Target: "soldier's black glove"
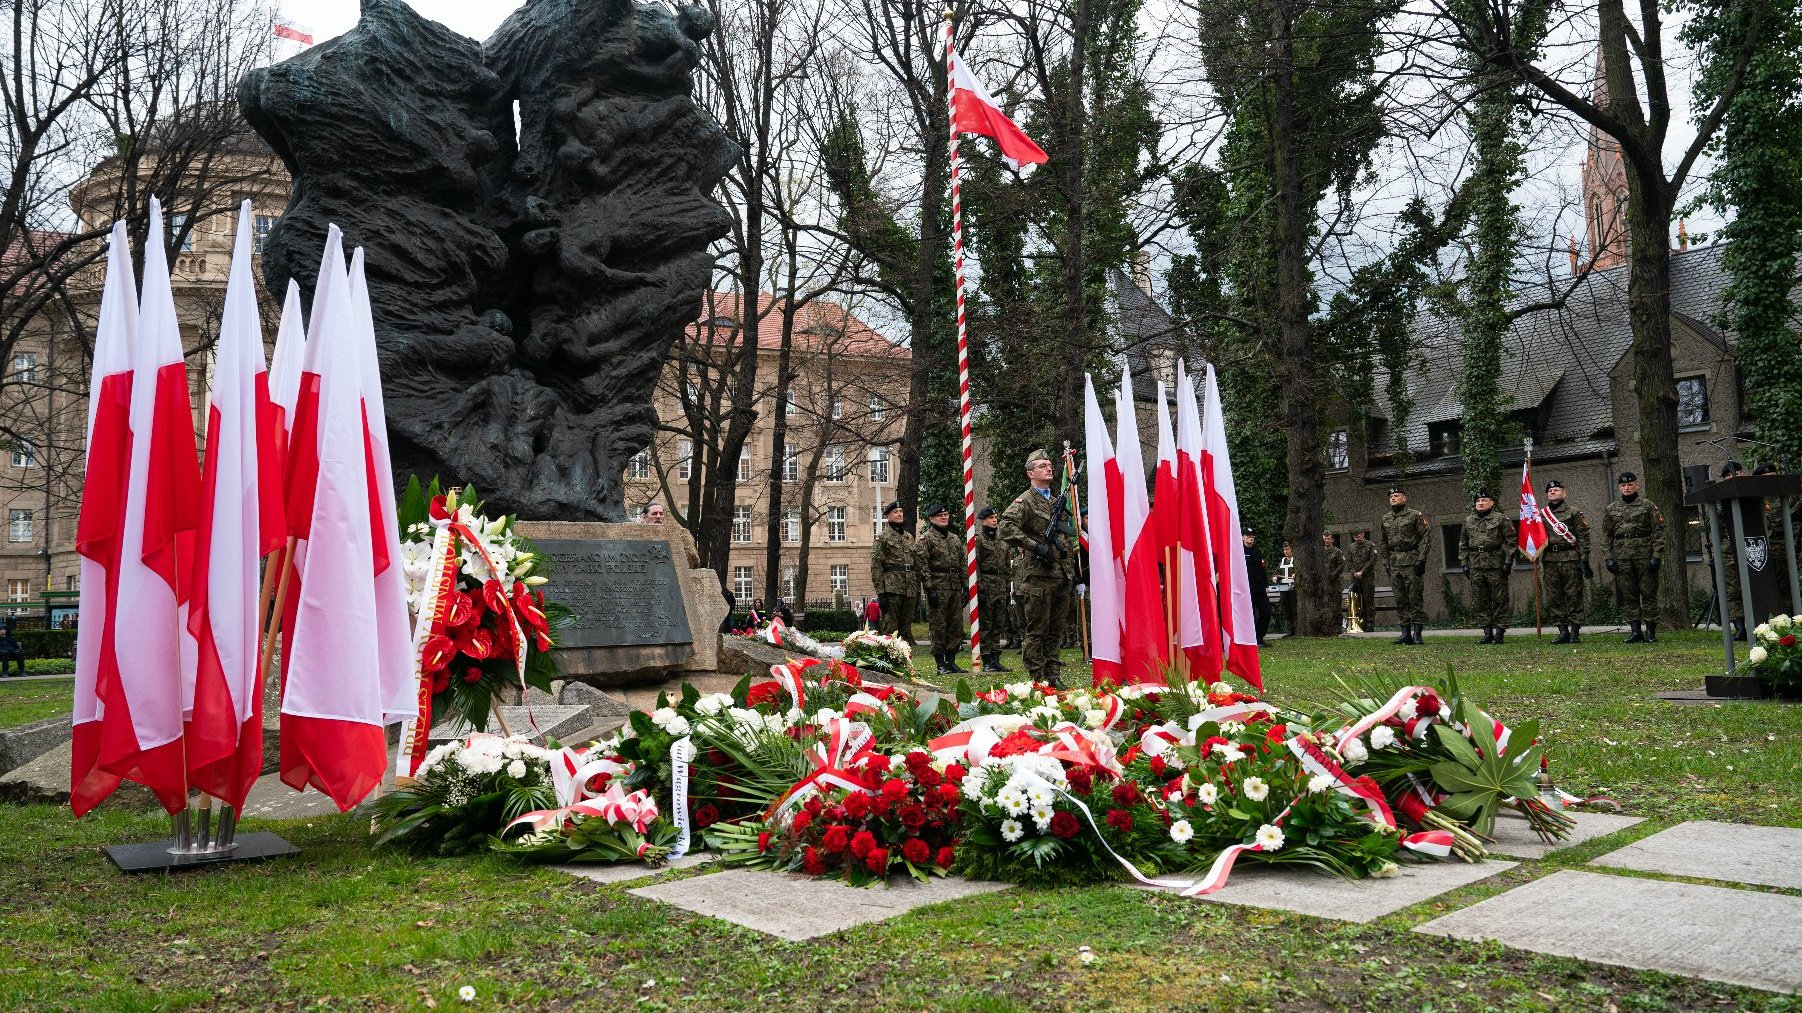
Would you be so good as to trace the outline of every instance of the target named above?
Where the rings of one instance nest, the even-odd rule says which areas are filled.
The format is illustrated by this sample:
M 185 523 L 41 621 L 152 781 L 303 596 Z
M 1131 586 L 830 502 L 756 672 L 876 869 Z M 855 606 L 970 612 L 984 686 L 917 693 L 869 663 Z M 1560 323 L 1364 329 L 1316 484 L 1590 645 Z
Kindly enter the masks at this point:
M 1510 575 L 1514 564 L 1511 560 L 1503 562 L 1502 572 L 1504 576 Z
M 1464 576 L 1468 578 L 1471 574 L 1471 567 L 1467 564 L 1461 565 L 1461 570 Z
M 1361 595 L 1362 591 L 1361 581 L 1355 580 L 1351 583 L 1349 590 L 1354 595 Z
M 934 589 L 929 589 L 925 592 L 929 607 L 936 609 L 939 605 L 940 601 L 940 596 L 938 591 Z
M 1619 566 L 1617 561 L 1612 558 L 1607 558 L 1604 563 L 1605 569 L 1612 574 L 1618 575 L 1619 571 Z
M 1054 553 L 1053 546 L 1048 542 L 1040 541 L 1034 543 L 1033 552 L 1038 559 L 1048 562 L 1052 560 Z
M 1593 569 L 1588 560 L 1583 560 L 1580 564 L 1581 573 L 1585 579 L 1593 579 Z
M 879 593 L 877 599 L 879 611 L 886 617 L 889 613 L 891 596 L 885 593 Z
M 1426 564 L 1424 560 L 1419 560 L 1414 565 L 1414 571 L 1416 576 L 1423 576 L 1426 569 Z
M 1661 559 L 1654 557 L 1649 560 L 1647 565 L 1649 572 L 1656 574 L 1659 570 L 1661 566 Z

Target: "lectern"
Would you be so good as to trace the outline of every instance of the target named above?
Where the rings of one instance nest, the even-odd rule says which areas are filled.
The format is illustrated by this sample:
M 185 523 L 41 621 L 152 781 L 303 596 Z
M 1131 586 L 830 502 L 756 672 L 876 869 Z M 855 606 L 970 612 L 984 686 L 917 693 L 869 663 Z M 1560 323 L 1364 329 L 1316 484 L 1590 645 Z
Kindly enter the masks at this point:
M 1710 527 L 1716 600 L 1722 604 L 1722 631 L 1726 670 L 1725 677 L 1709 676 L 1706 688 L 1710 696 L 1755 696 L 1757 679 L 1737 676 L 1731 623 L 1727 621 L 1727 592 L 1723 548 L 1729 546 L 1737 557 L 1741 596 L 1748 630 L 1777 614 L 1802 614 L 1802 589 L 1798 583 L 1794 527 L 1791 517 L 1792 501 L 1802 493 L 1802 476 L 1784 474 L 1734 477 L 1700 487 L 1685 497 L 1685 506 L 1704 506 Z M 1778 527 L 1767 531 L 1767 503 L 1775 504 Z

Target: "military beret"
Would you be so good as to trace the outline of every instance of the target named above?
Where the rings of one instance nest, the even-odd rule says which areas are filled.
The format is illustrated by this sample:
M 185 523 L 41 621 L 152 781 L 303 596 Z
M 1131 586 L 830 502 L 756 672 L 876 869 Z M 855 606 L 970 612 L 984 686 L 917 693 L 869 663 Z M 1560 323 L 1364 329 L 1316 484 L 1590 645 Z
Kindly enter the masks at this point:
M 1623 484 L 1638 481 L 1637 475 L 1631 471 L 1622 471 L 1617 480 L 1617 484 Z
M 932 517 L 942 513 L 949 513 L 948 507 L 943 503 L 934 503 L 929 505 L 925 512 L 925 516 Z
M 977 516 L 979 520 L 994 516 L 997 512 L 993 506 L 985 506 L 978 511 Z
M 1051 460 L 1047 452 L 1042 449 L 1037 449 L 1028 454 L 1026 459 L 1025 466 L 1029 468 L 1033 466 L 1040 461 L 1044 461 L 1048 462 Z
M 1242 529 L 1242 535 L 1249 536 L 1255 536 L 1255 530 L 1249 526 L 1244 526 Z
M 1757 466 L 1754 470 L 1753 475 L 1760 475 L 1777 474 L 1778 470 L 1777 465 L 1772 462 L 1766 462 Z
M 1478 489 L 1473 496 L 1473 500 L 1486 498 L 1493 500 L 1495 497 L 1486 489 Z
M 1401 485 L 1397 484 L 1391 486 L 1388 491 L 1391 494 L 1406 494 L 1406 490 Z
M 1565 488 L 1564 483 L 1557 479 L 1553 478 L 1548 480 L 1545 487 L 1546 491 L 1549 491 L 1554 488 L 1563 489 Z
M 1725 478 L 1741 473 L 1745 470 L 1742 465 L 1736 461 L 1728 460 L 1722 467 L 1720 473 L 1720 477 Z
M 902 508 L 902 505 L 899 500 L 892 501 L 882 509 L 885 516 L 889 513 Z

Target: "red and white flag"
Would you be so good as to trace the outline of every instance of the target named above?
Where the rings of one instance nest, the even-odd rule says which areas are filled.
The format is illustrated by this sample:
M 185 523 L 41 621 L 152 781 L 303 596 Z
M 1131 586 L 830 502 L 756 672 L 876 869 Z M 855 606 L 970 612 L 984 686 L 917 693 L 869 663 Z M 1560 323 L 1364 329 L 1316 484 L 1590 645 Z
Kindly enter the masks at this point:
M 1520 491 L 1521 498 L 1518 525 L 1518 550 L 1530 560 L 1536 560 L 1547 543 L 1546 519 L 1539 507 L 1530 474 L 1531 458 L 1524 459 Z M 1552 524 L 1561 526 L 1555 518 L 1551 518 Z
M 80 581 L 72 744 L 71 806 L 77 816 L 87 813 L 114 791 L 123 778 L 99 766 L 106 706 L 99 689 L 105 685 L 117 708 L 127 706 L 119 689 L 114 643 L 117 618 L 117 582 L 131 447 L 129 420 L 132 363 L 138 314 L 137 297 L 125 224 L 120 220 L 113 228 L 94 344 L 85 445 L 87 449 L 77 533 Z M 129 712 L 114 717 L 129 724 Z
M 983 84 L 969 69 L 954 46 L 949 41 L 951 33 L 947 30 L 947 55 L 953 89 L 950 102 L 954 132 L 976 134 L 994 139 L 1002 150 L 1004 160 L 1016 171 L 1029 164 L 1041 164 L 1048 161 L 1048 155 L 1016 124 L 1004 113 Z
M 1114 539 L 1119 517 L 1120 471 L 1109 431 L 1096 397 L 1092 377 L 1085 377 L 1085 448 L 1088 515 L 1087 519 L 1091 640 L 1094 684 L 1121 683 L 1121 567 Z
M 152 197 L 129 415 L 130 461 L 117 583 L 116 621 L 129 623 L 115 643 L 117 685 L 99 685 L 104 712 L 99 766 L 151 789 L 170 813 L 185 807 L 184 714 L 191 706 L 196 651 L 186 629 L 186 605 L 192 594 L 193 545 L 199 524 L 200 480 L 186 367 L 166 259 L 161 205 Z
M 298 595 L 287 641 L 288 660 L 282 706 L 281 780 L 297 790 L 315 786 L 348 812 L 378 784 L 386 768 L 381 637 L 375 570 L 376 548 L 371 522 L 372 499 L 358 329 L 348 296 L 338 229 L 329 229 L 309 330 L 306 371 L 316 378 L 314 407 L 310 409 L 303 391 L 290 460 L 311 456 L 316 463 L 307 500 L 305 556 L 299 555 Z M 299 444 L 310 415 L 311 429 L 306 447 Z
M 286 451 L 289 429 L 293 422 L 300 391 L 303 358 L 305 353 L 305 326 L 298 283 L 290 277 L 268 378 L 271 405 L 276 417 L 281 475 L 286 475 Z
M 251 275 L 252 229 L 250 201 L 242 202 L 218 340 L 209 408 L 201 510 L 188 629 L 199 647 L 192 708 L 186 727 L 186 759 L 190 784 L 235 807 L 241 807 L 262 766 L 262 679 L 257 608 L 260 557 L 285 540 L 277 476 L 276 421 L 270 399 L 255 285 Z
M 1202 469 L 1203 491 L 1207 505 L 1207 528 L 1212 548 L 1214 566 L 1219 578 L 1220 611 L 1225 669 L 1239 676 L 1255 688 L 1262 690 L 1253 601 L 1241 535 L 1242 528 L 1225 429 L 1225 422 L 1215 373 L 1211 363 L 1206 370 L 1202 425 Z
M 1178 601 L 1178 642 L 1188 659 L 1190 670 L 1205 682 L 1216 681 L 1224 663 L 1213 557 L 1210 551 L 1201 467 L 1202 449 L 1202 428 L 1193 379 L 1180 360 L 1177 367 L 1176 454 L 1176 541 L 1181 595 Z
M 1126 683 L 1163 683 L 1163 669 L 1168 663 L 1168 634 L 1159 569 L 1160 553 L 1156 530 L 1150 526 L 1151 513 L 1143 455 L 1137 429 L 1136 401 L 1132 388 L 1130 371 L 1123 368 L 1116 404 L 1117 455 L 1123 480 L 1123 541 L 1121 553 L 1125 563 L 1122 614 L 1122 677 Z
M 275 37 L 295 42 L 305 46 L 313 45 L 314 39 L 310 30 L 293 21 L 277 15 L 272 20 L 273 33 Z

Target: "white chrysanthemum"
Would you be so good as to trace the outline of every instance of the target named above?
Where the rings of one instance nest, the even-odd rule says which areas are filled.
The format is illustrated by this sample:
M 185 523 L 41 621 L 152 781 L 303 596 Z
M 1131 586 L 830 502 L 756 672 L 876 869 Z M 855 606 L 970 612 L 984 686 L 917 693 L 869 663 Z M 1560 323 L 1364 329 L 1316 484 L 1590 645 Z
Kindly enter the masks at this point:
M 1213 805 L 1218 799 L 1219 791 L 1216 785 L 1210 782 L 1201 784 L 1197 789 L 1197 796 L 1200 802 L 1205 805 Z
M 1261 778 L 1254 776 L 1245 779 L 1240 786 L 1244 795 L 1252 801 L 1262 801 L 1269 795 L 1269 787 Z
M 1394 862 L 1386 862 L 1372 873 L 1372 878 L 1384 879 L 1391 878 L 1395 878 L 1399 873 L 1399 866 Z
M 1397 716 L 1404 721 L 1413 720 L 1418 714 L 1418 705 L 1417 700 L 1413 699 L 1406 700 L 1399 710 Z
M 1282 830 L 1278 827 L 1270 824 L 1263 824 L 1256 833 L 1255 841 L 1264 852 L 1273 852 L 1281 849 L 1285 843 L 1285 837 Z
M 1224 763 L 1234 763 L 1245 759 L 1245 753 L 1235 746 L 1228 744 L 1216 744 L 1213 748 L 1213 753 Z
M 1394 731 L 1385 725 L 1378 725 L 1370 731 L 1370 748 L 1380 750 L 1388 748 L 1395 743 Z
M 523 760 L 516 759 L 509 762 L 506 769 L 509 777 L 515 780 L 523 780 L 527 772 L 527 767 Z
M 1318 774 L 1309 779 L 1308 786 L 1309 793 L 1318 793 L 1332 790 L 1335 784 L 1335 780 L 1330 774 Z
M 1031 787 L 1026 793 L 1028 799 L 1034 806 L 1049 806 L 1053 800 L 1053 794 L 1047 786 L 1040 784 Z
M 1001 824 L 1000 830 L 1005 841 L 1009 843 L 1018 842 L 1024 835 L 1024 827 L 1017 819 L 1008 819 Z
M 1368 753 L 1363 744 L 1360 740 L 1354 738 L 1347 741 L 1341 751 L 1343 757 L 1349 765 L 1361 764 L 1368 759 Z
M 695 704 L 695 709 L 698 714 L 705 716 L 715 716 L 732 704 L 732 697 L 725 693 L 715 693 L 700 697 Z
M 1170 826 L 1169 833 L 1173 841 L 1179 844 L 1186 844 L 1195 837 L 1192 825 L 1186 820 L 1177 820 Z
M 1031 811 L 1030 815 L 1039 831 L 1044 833 L 1055 812 L 1050 806 L 1035 806 Z
M 1106 714 L 1105 710 L 1099 709 L 1088 709 L 1083 711 L 1085 723 L 1090 729 L 1100 729 L 1106 721 Z
M 804 711 L 798 707 L 792 707 L 783 715 L 789 724 L 797 724 L 803 722 L 806 716 Z
M 1029 802 L 1025 795 L 1017 790 L 1010 789 L 997 796 L 996 801 L 1002 807 L 1012 816 L 1017 816 L 1026 812 L 1029 807 Z
M 1222 735 L 1230 738 L 1237 735 L 1243 731 L 1245 727 L 1243 723 L 1232 721 L 1226 721 L 1221 724 L 1220 729 Z
M 1748 660 L 1750 664 L 1755 665 L 1762 663 L 1766 660 L 1768 654 L 1765 648 L 1761 646 L 1753 646 L 1748 653 Z

